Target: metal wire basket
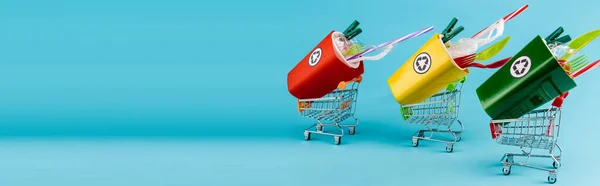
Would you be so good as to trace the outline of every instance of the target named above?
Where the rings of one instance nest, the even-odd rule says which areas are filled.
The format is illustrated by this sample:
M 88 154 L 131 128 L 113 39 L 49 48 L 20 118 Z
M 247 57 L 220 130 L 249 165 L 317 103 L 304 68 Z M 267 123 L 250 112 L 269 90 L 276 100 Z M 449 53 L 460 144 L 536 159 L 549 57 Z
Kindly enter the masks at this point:
M 344 134 L 344 129 L 341 127 L 348 127 L 348 133 L 351 135 L 355 134 L 356 127 L 358 126 L 358 120 L 355 116 L 358 88 L 359 85 L 362 80 L 360 76 L 351 81 L 340 83 L 337 89 L 320 98 L 310 99 L 298 99 L 298 111 L 301 115 L 301 116 L 317 120 L 317 123 L 304 130 L 304 136 L 306 140 L 310 140 L 312 134 L 330 135 L 334 137 L 334 143 L 338 146 L 341 142 L 341 138 Z M 325 132 L 324 127 L 327 126 L 339 129 L 339 133 L 335 133 Z M 351 118 L 355 120 L 355 124 L 341 124 L 339 123 Z M 347 83 L 351 85 L 350 88 L 346 88 Z
M 551 184 L 556 182 L 556 172 L 561 165 L 560 160 L 562 153 L 562 149 L 559 143 L 561 108 L 553 106 L 549 109 L 534 110 L 519 118 L 512 119 L 492 120 L 490 126 L 492 136 L 498 144 L 520 147 L 521 153 L 506 153 L 501 160 L 504 166 L 502 172 L 506 175 L 510 175 L 512 166 L 513 165 L 521 166 L 549 172 L 548 180 Z M 553 169 L 531 165 L 529 162 L 530 158 L 550 158 L 553 162 Z M 514 156 L 527 157 L 525 161 L 519 162 L 514 162 Z M 534 149 L 548 150 L 546 154 L 533 154 Z M 554 154 L 556 148 L 559 154 Z
M 423 102 L 422 103 L 402 105 L 401 110 L 402 116 L 406 123 L 411 124 L 420 124 L 424 125 L 426 129 L 418 130 L 412 138 L 412 143 L 414 147 L 418 146 L 420 140 L 426 140 L 447 143 L 446 149 L 448 152 L 452 152 L 455 143 L 461 140 L 461 134 L 464 128 L 458 117 L 460 105 L 462 86 L 465 80 L 461 80 L 458 85 L 449 90 L 448 89 L 432 96 Z M 433 138 L 434 133 L 447 133 L 452 135 L 453 139 L 454 140 L 450 141 Z M 459 124 L 460 129 L 456 130 L 451 130 L 455 122 Z

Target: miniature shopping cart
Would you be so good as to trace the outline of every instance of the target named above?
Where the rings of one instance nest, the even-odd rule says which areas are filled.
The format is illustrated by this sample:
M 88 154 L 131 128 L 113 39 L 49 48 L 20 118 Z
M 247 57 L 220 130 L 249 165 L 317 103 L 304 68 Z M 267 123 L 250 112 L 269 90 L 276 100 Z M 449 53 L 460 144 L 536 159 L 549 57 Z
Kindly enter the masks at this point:
M 311 134 L 329 135 L 334 137 L 334 142 L 337 146 L 341 143 L 341 138 L 344 134 L 344 130 L 343 127 L 348 127 L 348 133 L 353 136 L 358 125 L 358 121 L 354 114 L 355 114 L 358 89 L 359 84 L 362 80 L 362 76 L 360 76 L 348 82 L 341 82 L 337 89 L 320 98 L 312 99 L 298 99 L 298 111 L 302 116 L 318 120 L 317 123 L 304 130 L 304 136 L 305 140 L 311 140 Z M 335 133 L 325 132 L 325 126 L 335 128 L 334 131 L 338 130 L 340 131 Z M 351 118 L 355 120 L 355 124 L 341 124 L 339 123 Z M 351 85 L 350 88 L 346 88 L 346 85 Z
M 458 113 L 460 104 L 462 87 L 465 80 L 464 78 L 455 84 L 452 84 L 445 90 L 432 96 L 423 102 L 422 103 L 402 105 L 401 110 L 403 117 L 408 124 L 420 124 L 424 125 L 426 129 L 418 130 L 412 138 L 412 145 L 417 148 L 420 140 L 427 140 L 441 142 L 447 144 L 446 151 L 452 153 L 455 143 L 461 140 L 461 134 L 464 128 L 458 117 Z M 448 133 L 452 135 L 453 140 L 449 141 L 433 138 L 434 133 Z M 451 130 L 455 122 L 460 126 L 460 130 Z
M 502 171 L 504 175 L 510 175 L 512 165 L 527 167 L 549 172 L 548 183 L 555 183 L 557 170 L 561 166 L 560 159 L 562 153 L 562 149 L 558 142 L 560 131 L 561 110 L 560 106 L 565 95 L 556 99 L 560 101 L 555 101 L 549 109 L 541 109 L 532 111 L 519 118 L 511 119 L 491 120 L 490 127 L 492 133 L 492 137 L 500 144 L 520 147 L 522 153 L 507 153 L 502 157 L 501 161 L 504 165 Z M 552 168 L 548 168 L 540 167 L 529 164 L 529 158 L 549 158 L 553 161 Z M 514 162 L 514 156 L 527 157 L 524 162 Z M 533 149 L 542 150 L 548 150 L 548 154 L 534 154 Z M 554 154 L 555 150 L 559 150 L 557 154 Z

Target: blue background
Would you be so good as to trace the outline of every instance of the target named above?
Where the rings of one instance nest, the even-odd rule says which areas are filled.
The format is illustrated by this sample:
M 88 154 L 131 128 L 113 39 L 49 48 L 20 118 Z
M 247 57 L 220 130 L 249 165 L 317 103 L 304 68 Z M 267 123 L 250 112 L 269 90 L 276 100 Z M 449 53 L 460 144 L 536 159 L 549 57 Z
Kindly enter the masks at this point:
M 61 0 L 54 1 L 0 0 L 0 179 L 0 185 L 388 185 L 521 185 L 546 184 L 546 172 L 516 167 L 508 177 L 501 174 L 500 158 L 504 152 L 517 152 L 518 148 L 498 145 L 490 138 L 488 125 L 489 119 L 480 106 L 474 91 L 494 70 L 473 69 L 464 88 L 461 119 L 467 128 L 462 141 L 456 145 L 454 154 L 445 153 L 443 143 L 424 142 L 417 148 L 411 147 L 410 136 L 420 127 L 404 124 L 385 80 L 431 36 L 432 32 L 397 45 L 390 54 L 380 61 L 368 61 L 359 94 L 357 116 L 361 123 L 355 136 L 344 136 L 342 145 L 335 147 L 329 137 L 318 137 L 308 142 L 303 140 L 302 131 L 314 121 L 298 116 L 295 100 L 287 91 L 286 76 L 289 70 L 331 30 L 342 30 L 355 19 L 360 21 L 364 31 L 358 38 L 366 43 L 377 44 L 432 25 L 438 33 L 455 16 L 466 29 L 458 38 L 468 37 L 524 4 L 524 1 L 410 1 L 376 0 L 366 1 L 332 0 L 277 1 L 273 0 L 167 1 L 119 1 L 113 0 L 91 1 Z M 588 185 L 597 181 L 595 172 L 599 165 L 596 135 L 600 128 L 596 119 L 600 90 L 597 85 L 600 73 L 592 72 L 577 79 L 578 86 L 572 91 L 564 106 L 561 140 L 565 152 L 558 178 L 558 185 Z M 597 1 L 538 1 L 529 1 L 530 8 L 506 24 L 505 35 L 513 37 L 507 46 L 494 60 L 514 54 L 537 34 L 545 36 L 561 25 L 574 37 L 600 27 Z M 583 51 L 593 59 L 600 58 L 600 44 L 593 42 Z M 549 166 L 551 161 L 538 161 Z

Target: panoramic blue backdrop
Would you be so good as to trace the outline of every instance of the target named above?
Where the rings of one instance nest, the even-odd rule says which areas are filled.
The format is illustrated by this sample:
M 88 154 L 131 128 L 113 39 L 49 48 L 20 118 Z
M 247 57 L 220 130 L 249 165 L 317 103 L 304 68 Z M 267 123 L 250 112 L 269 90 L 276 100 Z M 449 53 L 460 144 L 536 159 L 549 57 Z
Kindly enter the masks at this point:
M 561 25 L 572 38 L 600 27 L 598 1 L 590 0 L 564 1 L 548 0 L 522 1 L 438 0 L 416 1 L 378 0 L 365 1 L 345 0 L 312 0 L 294 1 L 258 0 L 254 1 L 232 0 L 208 1 L 179 0 L 79 1 L 0 0 L 0 168 L 0 185 L 389 185 L 409 184 L 430 185 L 520 185 L 545 184 L 547 173 L 517 167 L 509 177 L 502 176 L 499 161 L 503 153 L 519 149 L 496 144 L 490 137 L 488 125 L 489 119 L 480 106 L 474 90 L 495 70 L 473 69 L 465 84 L 460 116 L 466 128 L 462 143 L 456 144 L 453 154 L 444 153 L 444 144 L 424 142 L 417 149 L 410 146 L 410 137 L 419 126 L 405 125 L 399 114 L 399 106 L 394 100 L 387 86 L 386 79 L 435 32 L 440 32 L 454 16 L 467 29 L 454 40 L 470 36 L 526 3 L 530 8 L 506 24 L 504 36 L 513 37 L 505 48 L 494 60 L 515 54 L 536 35 L 546 36 Z M 286 75 L 330 30 L 343 31 L 354 20 L 359 20 L 364 31 L 358 38 L 365 43 L 376 44 L 434 25 L 435 30 L 424 35 L 398 44 L 390 54 L 380 61 L 367 61 L 358 99 L 357 116 L 361 123 L 355 136 L 344 136 L 342 145 L 334 146 L 330 138 L 318 137 L 308 143 L 303 140 L 302 131 L 314 121 L 301 117 L 297 112 L 295 99 L 287 92 Z M 600 69 L 580 77 L 564 105 L 561 139 L 565 154 L 557 185 L 585 185 L 597 182 L 595 173 L 600 163 L 597 157 L 598 112 Z M 600 41 L 594 41 L 583 51 L 593 59 L 600 59 Z M 539 161 L 550 166 L 551 161 Z

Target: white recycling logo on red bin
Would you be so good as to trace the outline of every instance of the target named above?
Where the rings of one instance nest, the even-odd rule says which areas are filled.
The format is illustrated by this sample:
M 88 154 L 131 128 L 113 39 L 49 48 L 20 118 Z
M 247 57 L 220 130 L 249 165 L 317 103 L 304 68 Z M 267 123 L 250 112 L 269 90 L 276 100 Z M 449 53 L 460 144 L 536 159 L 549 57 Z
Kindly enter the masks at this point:
M 322 50 L 319 48 L 318 48 L 314 50 L 311 54 L 308 60 L 309 65 L 312 66 L 318 65 L 316 64 L 320 61 L 322 54 Z
M 526 75 L 527 75 L 530 70 L 532 65 L 531 60 L 528 56 L 522 56 L 518 58 L 511 64 L 510 73 L 511 75 L 516 78 L 520 78 Z
M 425 52 L 423 52 L 416 56 L 413 63 L 413 68 L 415 72 L 419 74 L 423 74 L 427 72 L 431 67 L 432 62 L 429 54 Z

